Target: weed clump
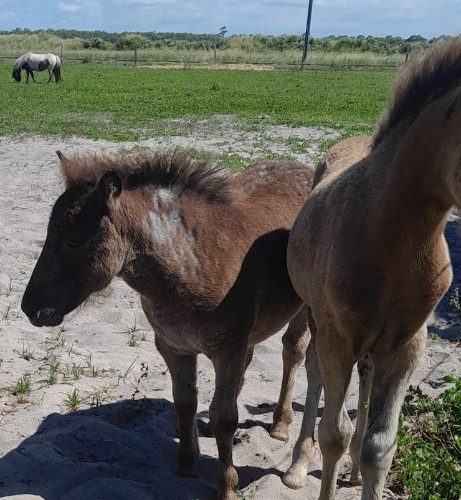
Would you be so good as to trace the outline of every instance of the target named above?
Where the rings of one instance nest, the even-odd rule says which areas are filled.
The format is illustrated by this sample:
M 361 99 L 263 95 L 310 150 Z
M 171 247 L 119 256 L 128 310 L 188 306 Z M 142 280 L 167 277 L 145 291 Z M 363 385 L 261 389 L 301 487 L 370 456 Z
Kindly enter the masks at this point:
M 398 447 L 391 474 L 392 488 L 409 495 L 409 500 L 459 500 L 461 496 L 461 377 L 447 376 L 442 379 L 455 385 L 434 399 L 425 395 L 419 390 L 412 390 L 411 403 L 414 408 L 414 414 L 405 418 L 401 415 L 398 433 Z

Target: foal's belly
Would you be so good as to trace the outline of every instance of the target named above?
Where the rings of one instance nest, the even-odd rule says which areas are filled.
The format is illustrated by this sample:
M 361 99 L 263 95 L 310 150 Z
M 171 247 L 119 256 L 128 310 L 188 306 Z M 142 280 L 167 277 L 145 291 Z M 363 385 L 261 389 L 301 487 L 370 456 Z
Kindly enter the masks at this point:
M 265 340 L 281 330 L 300 310 L 302 306 L 301 300 L 294 300 L 293 303 L 284 307 L 274 310 L 266 311 L 259 316 L 255 326 L 251 331 L 249 337 L 249 346 L 253 346 Z
M 148 300 L 141 297 L 141 304 L 146 316 L 156 335 L 159 335 L 172 350 L 178 354 L 183 355 L 201 354 L 204 350 L 203 327 L 198 327 L 197 323 L 192 315 L 185 313 L 181 314 L 171 309 L 160 310 L 153 308 Z
M 265 340 L 279 331 L 293 318 L 300 309 L 302 305 L 301 299 L 293 293 L 286 294 L 283 303 L 261 305 L 255 324 L 251 330 L 233 329 L 232 325 L 235 324 L 235 311 L 226 318 L 221 318 L 218 323 L 212 313 L 207 317 L 192 311 L 178 311 L 173 308 L 165 309 L 161 311 L 153 306 L 147 299 L 141 297 L 141 303 L 146 316 L 156 335 L 160 336 L 170 348 L 179 355 L 189 355 L 209 352 L 215 349 L 217 336 L 228 336 L 229 340 L 244 335 L 248 335 L 248 345 L 253 346 Z M 244 310 L 239 313 L 245 315 Z

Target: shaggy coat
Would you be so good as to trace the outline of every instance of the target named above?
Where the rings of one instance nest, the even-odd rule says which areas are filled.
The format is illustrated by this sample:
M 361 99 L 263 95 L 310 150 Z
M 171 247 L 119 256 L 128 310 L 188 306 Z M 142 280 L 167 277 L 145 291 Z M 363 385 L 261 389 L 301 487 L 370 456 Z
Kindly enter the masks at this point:
M 461 207 L 461 37 L 450 41 L 436 44 L 422 61 L 410 66 L 399 78 L 387 109 L 379 122 L 368 153 L 362 158 L 348 160 L 337 171 L 328 173 L 317 185 L 297 218 L 290 237 L 287 255 L 289 272 L 295 289 L 309 307 L 316 339 L 315 343 L 325 395 L 325 409 L 319 428 L 319 442 L 323 457 L 321 500 L 334 499 L 339 462 L 351 440 L 352 428 L 344 403 L 353 365 L 368 354 L 373 366 L 372 380 L 365 399 L 369 400 L 368 417 L 360 453 L 360 467 L 363 479 L 362 500 L 381 500 L 385 479 L 394 456 L 399 411 L 411 376 L 424 350 L 427 319 L 449 286 L 452 276 L 451 265 L 444 234 L 447 217 L 453 205 Z M 303 424 L 293 464 L 284 480 L 294 487 L 302 486 L 309 456 L 310 428 Z M 306 406 L 306 416 L 317 411 L 313 397 Z
M 199 451 L 195 416 L 197 407 L 196 366 L 197 355 L 202 352 L 212 360 L 216 372 L 215 393 L 210 408 L 211 429 L 217 440 L 219 459 L 217 478 L 219 499 L 234 499 L 238 476 L 232 462 L 232 443 L 238 420 L 236 400 L 243 381 L 244 371 L 251 360 L 254 346 L 290 323 L 284 338 L 284 373 L 280 400 L 275 411 L 271 436 L 288 440 L 287 428 L 292 419 L 291 392 L 295 371 L 304 357 L 309 337 L 306 315 L 300 298 L 293 289 L 286 266 L 286 251 L 290 228 L 311 190 L 313 172 L 302 163 L 270 161 L 252 164 L 237 174 L 196 161 L 181 153 L 121 158 L 92 157 L 67 159 L 58 151 L 67 189 L 55 203 L 49 222 L 47 239 L 23 298 L 22 309 L 36 326 L 55 325 L 93 293 L 105 287 L 117 275 L 140 294 L 143 309 L 155 332 L 157 348 L 167 363 L 172 379 L 174 400 L 179 422 L 180 442 L 176 474 L 192 478 Z

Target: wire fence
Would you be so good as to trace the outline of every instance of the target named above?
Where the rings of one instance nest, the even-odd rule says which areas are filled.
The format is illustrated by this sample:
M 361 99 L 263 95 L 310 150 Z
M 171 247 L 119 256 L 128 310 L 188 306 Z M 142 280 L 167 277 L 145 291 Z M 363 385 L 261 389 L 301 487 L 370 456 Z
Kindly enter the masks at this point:
M 132 53 L 132 57 L 127 57 L 125 52 L 122 57 L 118 57 L 108 56 L 103 53 L 96 55 L 92 53 L 87 56 L 76 56 L 71 54 L 65 55 L 60 51 L 55 49 L 53 53 L 60 55 L 63 64 L 81 64 L 90 63 L 132 66 L 151 66 L 160 67 L 164 66 L 181 68 L 188 67 L 203 67 L 212 68 L 217 66 L 224 67 L 236 67 L 241 66 L 245 69 L 252 67 L 259 68 L 266 67 L 270 69 L 290 70 L 301 69 L 301 64 L 287 62 L 261 61 L 254 62 L 238 61 L 225 61 L 221 60 L 215 56 L 212 60 L 203 61 L 188 59 L 164 59 L 158 60 L 154 57 L 145 58 L 139 57 L 136 49 Z M 348 62 L 344 63 L 339 61 L 325 62 L 312 62 L 306 61 L 302 70 L 327 71 L 369 71 L 373 70 L 380 71 L 388 71 L 397 70 L 405 66 L 406 61 L 401 63 L 391 64 L 387 64 Z M 0 55 L 0 61 L 9 62 L 13 63 L 21 54 L 16 55 Z

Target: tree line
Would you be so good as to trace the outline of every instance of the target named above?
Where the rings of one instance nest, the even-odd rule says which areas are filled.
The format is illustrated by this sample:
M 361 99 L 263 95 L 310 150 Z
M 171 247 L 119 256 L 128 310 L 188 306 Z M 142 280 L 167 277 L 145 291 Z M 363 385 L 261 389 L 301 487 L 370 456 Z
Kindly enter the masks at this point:
M 66 40 L 72 40 L 73 48 L 108 50 L 127 50 L 156 48 L 160 49 L 166 47 L 181 50 L 209 50 L 216 46 L 222 49 L 231 49 L 235 48 L 250 52 L 266 52 L 294 50 L 302 50 L 304 42 L 304 34 L 278 35 L 263 35 L 257 34 L 225 36 L 225 32 L 210 34 L 177 33 L 167 32 L 132 32 L 114 33 L 102 31 L 89 31 L 69 29 L 53 29 L 31 30 L 27 28 L 16 28 L 10 31 L 0 31 L 0 35 L 38 35 L 42 37 L 51 36 Z M 377 37 L 373 36 L 336 36 L 332 35 L 327 37 L 313 37 L 309 40 L 311 50 L 325 52 L 369 52 L 385 55 L 404 53 L 415 48 L 426 48 L 439 38 L 426 39 L 418 34 L 405 39 L 398 36 Z

